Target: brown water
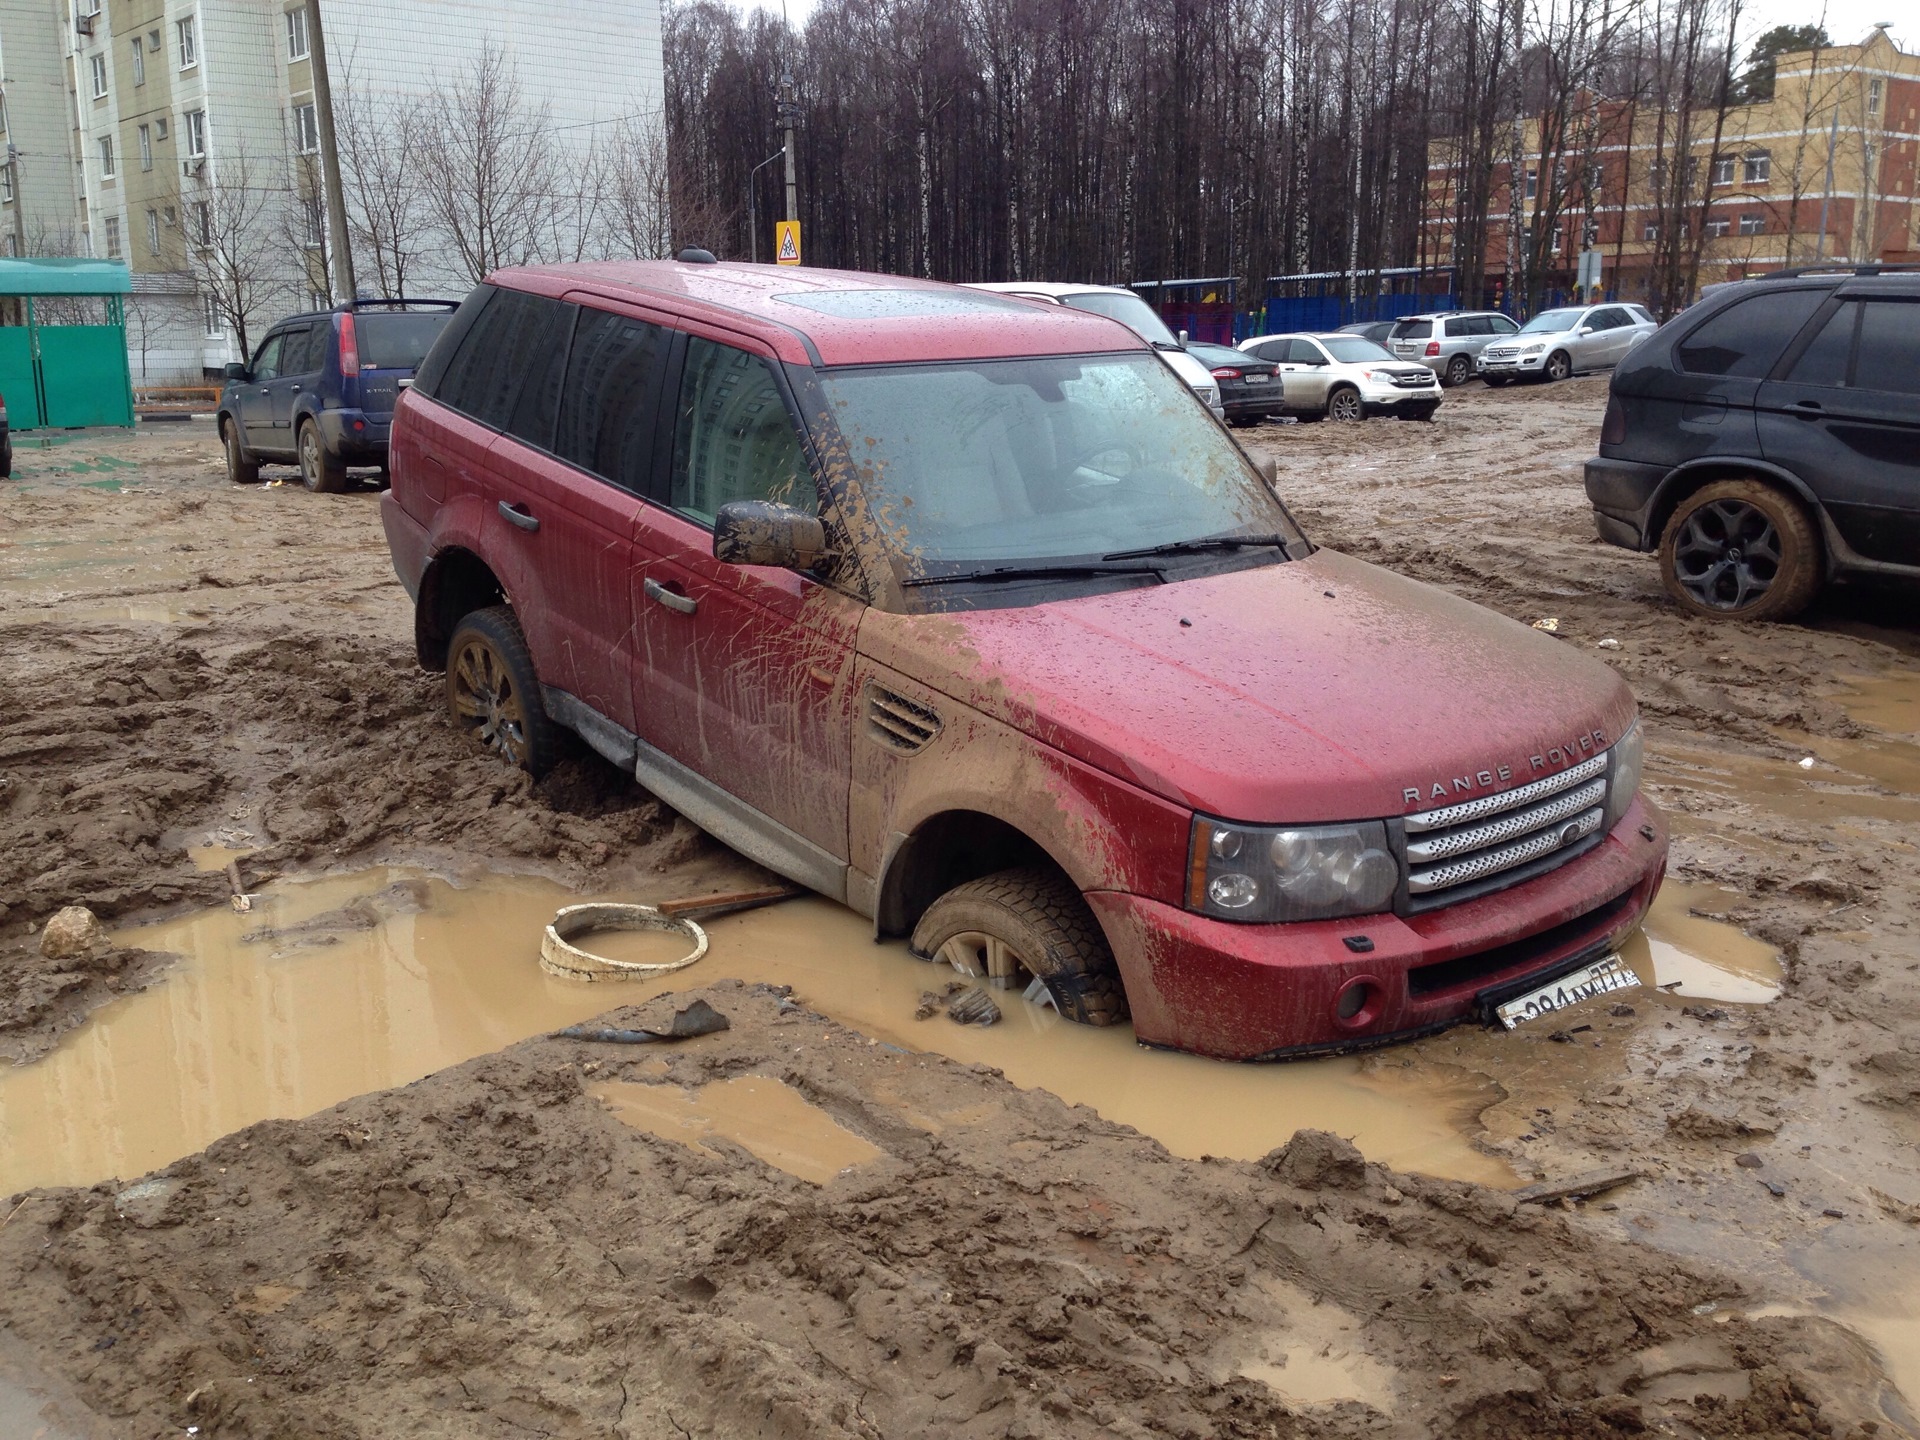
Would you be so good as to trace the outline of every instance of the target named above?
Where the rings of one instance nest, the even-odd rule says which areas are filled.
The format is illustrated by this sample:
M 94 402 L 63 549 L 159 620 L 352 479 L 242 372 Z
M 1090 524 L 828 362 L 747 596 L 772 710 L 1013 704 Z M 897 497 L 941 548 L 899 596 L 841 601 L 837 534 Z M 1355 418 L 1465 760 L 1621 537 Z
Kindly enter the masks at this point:
M 1858 721 L 1896 735 L 1920 737 L 1920 672 L 1897 671 L 1869 677 L 1846 677 L 1847 692 L 1837 698 L 1848 714 Z
M 598 957 L 629 963 L 656 965 L 669 964 L 688 955 L 694 944 L 687 936 L 676 931 L 596 929 L 573 936 L 567 941 L 576 948 Z M 620 991 L 607 991 L 606 1007 L 625 1003 Z M 689 976 L 686 983 L 700 983 Z
M 837 1123 L 832 1117 L 776 1078 L 747 1075 L 694 1087 L 614 1081 L 588 1087 L 625 1123 L 708 1154 L 716 1153 L 701 1141 L 716 1135 L 735 1142 L 765 1162 L 814 1184 L 825 1184 L 840 1173 L 880 1158 L 882 1150 Z
M 1663 886 L 1642 927 L 1621 948 L 1621 954 L 1643 984 L 1683 997 L 1748 1004 L 1767 1003 L 1779 996 L 1782 973 L 1778 951 L 1727 923 L 1709 917 L 1739 903 L 1741 896 L 1716 887 L 1685 884 L 1669 880 Z

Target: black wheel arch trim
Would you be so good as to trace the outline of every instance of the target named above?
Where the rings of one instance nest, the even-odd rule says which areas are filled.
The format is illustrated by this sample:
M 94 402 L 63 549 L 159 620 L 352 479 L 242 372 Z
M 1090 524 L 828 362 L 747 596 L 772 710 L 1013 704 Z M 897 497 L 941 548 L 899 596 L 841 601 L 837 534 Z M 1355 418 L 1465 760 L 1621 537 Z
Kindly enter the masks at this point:
M 1657 552 L 1668 521 L 1689 493 L 1722 479 L 1755 478 L 1774 481 L 1807 506 L 1816 518 L 1823 542 L 1823 571 L 1831 579 L 1843 554 L 1851 556 L 1851 548 L 1845 546 L 1819 498 L 1801 478 L 1773 463 L 1743 456 L 1704 456 L 1685 463 L 1668 473 L 1648 500 L 1642 529 L 1648 552 Z

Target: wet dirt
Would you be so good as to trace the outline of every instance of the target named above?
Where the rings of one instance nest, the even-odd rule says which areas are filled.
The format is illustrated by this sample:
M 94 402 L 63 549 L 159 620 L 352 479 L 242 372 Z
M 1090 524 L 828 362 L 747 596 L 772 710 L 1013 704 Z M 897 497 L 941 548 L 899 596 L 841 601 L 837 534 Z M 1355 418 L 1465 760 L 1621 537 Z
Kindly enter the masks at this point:
M 763 937 L 768 973 L 852 1029 L 716 989 L 737 1028 L 645 1059 L 536 1040 L 320 1114 L 205 1144 L 182 1125 L 169 1175 L 122 1219 L 102 1188 L 37 1193 L 0 1233 L 0 1337 L 31 1337 L 33 1364 L 141 1431 L 282 1435 L 324 1421 L 345 1434 L 909 1433 L 1374 1433 L 1383 1374 L 1405 1434 L 1613 1434 L 1640 1424 L 1714 1436 L 1913 1429 L 1906 1396 L 1917 1395 L 1914 1240 L 1920 1236 L 1920 772 L 1908 700 L 1920 648 L 1911 589 L 1838 588 L 1795 626 L 1731 627 L 1681 616 L 1662 596 L 1653 560 L 1594 543 L 1578 470 L 1594 446 L 1605 382 L 1452 392 L 1434 425 L 1279 426 L 1246 433 L 1315 539 L 1460 592 L 1615 665 L 1635 687 L 1649 732 L 1648 792 L 1674 822 L 1672 873 L 1717 928 L 1663 941 L 1717 956 L 1724 922 L 1779 953 L 1780 994 L 1766 1006 L 1640 990 L 1591 1005 L 1558 1029 L 1461 1030 L 1364 1058 L 1307 1067 L 1240 1067 L 1154 1053 L 1015 1004 L 985 1030 L 910 1017 L 938 974 L 875 945 L 847 912 L 811 901 L 720 922 Z M 583 897 L 658 900 L 765 881 L 596 759 L 579 756 L 538 787 L 471 754 L 443 725 L 436 682 L 412 667 L 410 616 L 381 541 L 374 494 L 227 487 L 205 426 L 120 441 L 76 440 L 0 492 L 0 974 L 0 1058 L 60 1057 L 174 987 L 192 967 L 126 944 L 76 963 L 44 961 L 33 928 L 62 903 L 89 903 L 123 938 L 154 916 L 230 912 L 227 879 L 188 850 L 238 851 L 246 888 L 270 896 L 305 871 L 391 865 L 468 885 L 504 872 L 553 890 L 529 906 L 525 967 L 554 904 Z M 552 1076 L 696 1087 L 753 1073 L 780 1080 L 892 1157 L 813 1187 L 718 1141 L 718 1158 L 638 1132 Z M 1339 1170 L 1257 1158 L 1308 1122 L 1356 1137 L 1367 1159 L 1507 1186 L 1612 1167 L 1640 1178 L 1516 1232 L 1490 1191 L 1373 1169 L 1360 1192 L 1285 1178 Z M 379 935 L 424 927 L 431 908 L 357 928 L 284 931 L 254 967 L 317 976 Z M 352 1027 L 379 1030 L 383 986 L 448 1004 L 455 988 L 396 955 Z M 1111 1312 L 1047 1265 L 1112 1254 Z M 231 1025 L 284 1036 L 268 995 Z M 373 1088 L 402 1078 L 375 1065 L 337 1085 Z M 1071 1191 L 1040 1180 L 1100 1155 Z M 645 991 L 595 985 L 590 1013 Z M 902 1397 L 977 1408 L 937 1421 Z M 1321 1300 L 1317 1308 L 1260 1287 L 1276 1277 Z M 812 941 L 779 948 L 783 923 L 804 923 Z M 719 978 L 714 956 L 676 980 Z
M 745 1075 L 686 1088 L 664 1083 L 614 1081 L 588 1086 L 588 1093 L 603 1101 L 624 1123 L 711 1156 L 718 1152 L 706 1142 L 715 1138 L 736 1143 L 763 1162 L 813 1184 L 823 1185 L 845 1172 L 879 1159 L 885 1151 L 847 1129 L 782 1081 L 763 1075 Z

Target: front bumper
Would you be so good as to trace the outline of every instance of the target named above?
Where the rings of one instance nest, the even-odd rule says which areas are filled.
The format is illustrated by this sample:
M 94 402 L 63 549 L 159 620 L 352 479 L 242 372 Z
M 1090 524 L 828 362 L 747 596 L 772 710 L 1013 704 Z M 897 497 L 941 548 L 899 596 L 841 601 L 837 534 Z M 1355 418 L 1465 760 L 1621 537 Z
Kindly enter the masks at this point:
M 1503 359 L 1489 359 L 1483 351 L 1477 365 L 1477 372 L 1481 375 L 1508 376 L 1537 374 L 1542 373 L 1548 351 L 1544 349 L 1536 353 Z
M 1405 388 L 1393 385 L 1362 384 L 1360 388 L 1363 405 L 1371 412 L 1389 412 L 1410 408 L 1425 408 L 1438 405 L 1444 396 L 1437 382 L 1431 385 L 1414 388 Z
M 320 428 L 322 441 L 330 454 L 349 462 L 386 462 L 392 419 L 391 413 L 373 414 L 357 410 L 320 410 L 316 417 Z
M 1664 466 L 1598 457 L 1585 463 L 1584 478 L 1586 492 L 1595 512 L 1596 527 L 1601 538 L 1611 544 L 1639 551 L 1652 549 L 1657 537 L 1651 533 L 1650 514 L 1654 496 L 1668 473 Z
M 1290 925 L 1241 925 L 1212 919 L 1140 896 L 1110 891 L 1087 894 L 1120 964 L 1138 1040 L 1146 1044 L 1234 1060 L 1273 1059 L 1367 1048 L 1427 1033 L 1490 1013 L 1494 1004 L 1609 951 L 1638 925 L 1665 874 L 1668 840 L 1660 815 L 1638 797 L 1601 845 L 1556 869 L 1502 891 L 1408 917 L 1386 914 Z M 1370 998 L 1351 1019 L 1337 1014 L 1341 991 L 1357 979 L 1370 985 Z M 1356 954 L 1345 941 L 1363 935 L 1373 948 Z

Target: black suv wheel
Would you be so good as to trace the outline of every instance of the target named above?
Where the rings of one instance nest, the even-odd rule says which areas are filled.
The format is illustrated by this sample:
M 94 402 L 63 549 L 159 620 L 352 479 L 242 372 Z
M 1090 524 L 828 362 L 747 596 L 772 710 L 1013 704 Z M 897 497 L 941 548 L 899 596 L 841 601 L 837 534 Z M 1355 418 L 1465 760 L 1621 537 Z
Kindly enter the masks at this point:
M 1664 587 L 1682 607 L 1697 615 L 1758 620 L 1785 620 L 1805 608 L 1821 585 L 1821 548 L 1810 517 L 1798 502 L 1760 480 L 1736 479 L 1712 482 L 1683 501 L 1667 523 L 1659 549 Z

